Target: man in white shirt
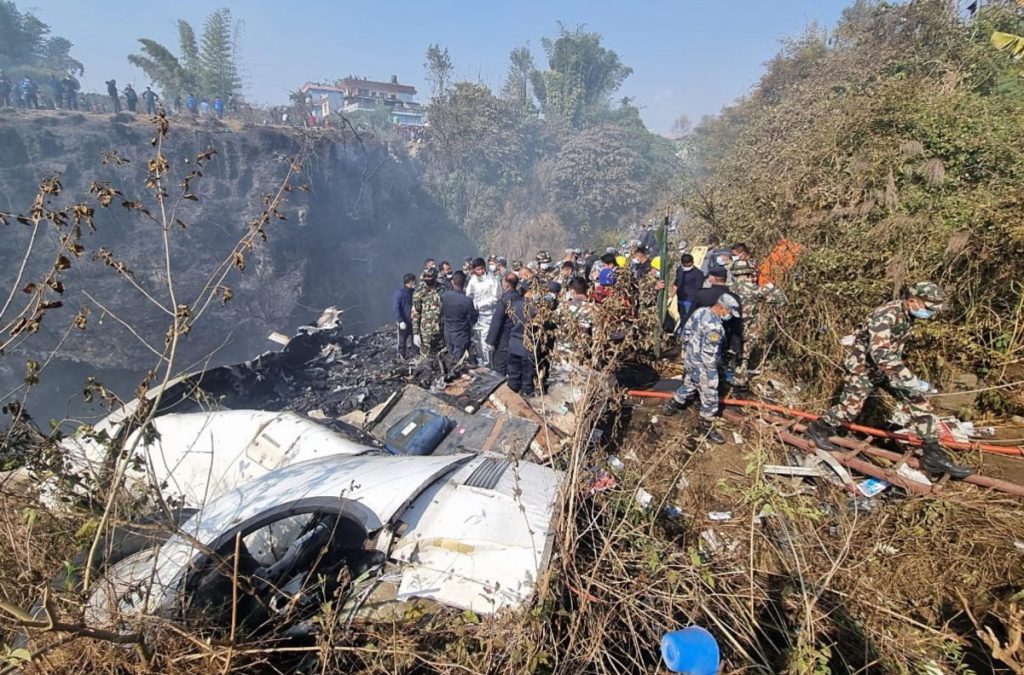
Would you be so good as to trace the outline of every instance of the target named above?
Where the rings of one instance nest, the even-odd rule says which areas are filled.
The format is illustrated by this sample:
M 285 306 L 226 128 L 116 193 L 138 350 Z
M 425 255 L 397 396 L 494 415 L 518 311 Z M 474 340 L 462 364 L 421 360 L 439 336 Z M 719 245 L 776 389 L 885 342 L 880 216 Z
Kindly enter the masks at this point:
M 486 367 L 490 365 L 491 348 L 487 345 L 486 341 L 493 316 L 501 295 L 501 288 L 496 278 L 488 273 L 487 266 L 483 258 L 476 258 L 472 263 L 472 274 L 466 288 L 466 295 L 473 300 L 474 306 L 478 313 L 478 319 L 474 327 L 474 340 L 479 357 L 479 365 Z

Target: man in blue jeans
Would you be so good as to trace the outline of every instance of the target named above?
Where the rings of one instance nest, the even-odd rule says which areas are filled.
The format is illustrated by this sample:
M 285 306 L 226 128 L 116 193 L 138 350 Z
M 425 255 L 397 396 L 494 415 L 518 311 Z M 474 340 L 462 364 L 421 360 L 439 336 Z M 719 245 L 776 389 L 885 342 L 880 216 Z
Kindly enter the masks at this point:
M 410 273 L 403 276 L 403 284 L 393 293 L 392 306 L 397 327 L 398 349 L 400 356 L 404 359 L 408 358 L 408 352 L 409 346 L 412 342 L 412 319 L 411 315 L 413 291 L 416 283 L 416 276 Z
M 675 295 L 682 325 L 691 312 L 694 296 L 702 288 L 705 281 L 705 276 L 702 271 L 694 266 L 693 256 L 687 253 L 682 255 L 680 259 L 680 266 L 676 270 L 675 280 L 672 286 L 671 293 Z

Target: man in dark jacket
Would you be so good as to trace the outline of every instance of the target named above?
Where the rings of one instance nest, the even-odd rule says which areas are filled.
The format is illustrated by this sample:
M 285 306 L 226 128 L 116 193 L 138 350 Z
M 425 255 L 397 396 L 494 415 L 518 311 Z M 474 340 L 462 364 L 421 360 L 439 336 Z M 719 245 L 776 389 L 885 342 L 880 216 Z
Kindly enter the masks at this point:
M 120 112 L 120 101 L 116 81 L 113 79 L 106 82 L 108 95 L 111 98 L 115 114 Z
M 695 267 L 693 255 L 683 254 L 680 259 L 680 267 L 676 268 L 675 280 L 672 286 L 671 294 L 675 296 L 680 317 L 684 318 L 690 315 L 695 296 L 703 287 L 705 277 L 701 270 Z
M 416 282 L 416 276 L 410 273 L 403 276 L 403 284 L 393 293 L 392 306 L 397 327 L 398 349 L 400 356 L 404 359 L 408 358 L 409 346 L 412 342 L 412 319 L 411 315 L 413 292 Z
M 503 294 L 499 300 L 491 323 L 486 341 L 493 351 L 491 365 L 492 369 L 500 375 L 507 377 L 510 340 L 512 328 L 512 309 L 513 303 L 519 296 L 518 290 L 519 280 L 516 274 L 509 272 L 503 276 Z
M 702 288 L 695 294 L 690 313 L 682 322 L 685 327 L 687 319 L 698 309 L 706 307 L 710 308 L 717 304 L 720 297 L 726 293 L 734 297 L 740 305 L 736 315 L 723 321 L 725 332 L 724 363 L 727 367 L 734 363 L 738 363 L 743 353 L 743 310 L 742 303 L 735 293 L 732 293 L 727 285 L 728 272 L 723 267 L 712 267 L 708 275 L 711 285 L 707 288 Z
M 520 295 L 513 300 L 511 314 L 511 330 L 509 342 L 509 355 L 507 371 L 508 375 L 507 382 L 509 389 L 525 396 L 533 396 L 535 392 L 534 378 L 536 374 L 536 355 L 539 344 L 539 327 L 532 325 L 538 311 L 533 299 L 533 282 L 529 280 L 522 280 L 519 285 Z
M 443 326 L 445 345 L 452 360 L 457 363 L 465 356 L 470 347 L 473 334 L 473 327 L 478 318 L 478 313 L 472 300 L 465 294 L 466 276 L 462 271 L 456 271 L 451 278 L 452 289 L 444 292 L 441 299 L 441 315 Z

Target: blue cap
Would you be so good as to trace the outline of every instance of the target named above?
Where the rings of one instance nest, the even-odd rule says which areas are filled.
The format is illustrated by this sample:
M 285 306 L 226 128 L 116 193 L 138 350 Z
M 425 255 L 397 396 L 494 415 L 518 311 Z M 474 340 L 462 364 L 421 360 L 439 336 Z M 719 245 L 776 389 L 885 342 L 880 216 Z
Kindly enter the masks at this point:
M 616 275 L 614 269 L 607 268 L 600 271 L 598 281 L 601 286 L 613 286 L 616 282 Z

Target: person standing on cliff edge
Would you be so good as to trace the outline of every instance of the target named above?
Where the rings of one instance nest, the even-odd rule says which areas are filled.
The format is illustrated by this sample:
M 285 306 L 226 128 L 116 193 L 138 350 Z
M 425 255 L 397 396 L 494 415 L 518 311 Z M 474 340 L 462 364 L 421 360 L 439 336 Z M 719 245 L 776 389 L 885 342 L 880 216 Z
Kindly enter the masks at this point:
M 114 111 L 115 113 L 119 113 L 121 109 L 120 106 L 120 101 L 117 87 L 116 80 L 112 79 L 106 82 L 108 95 L 112 100 Z

